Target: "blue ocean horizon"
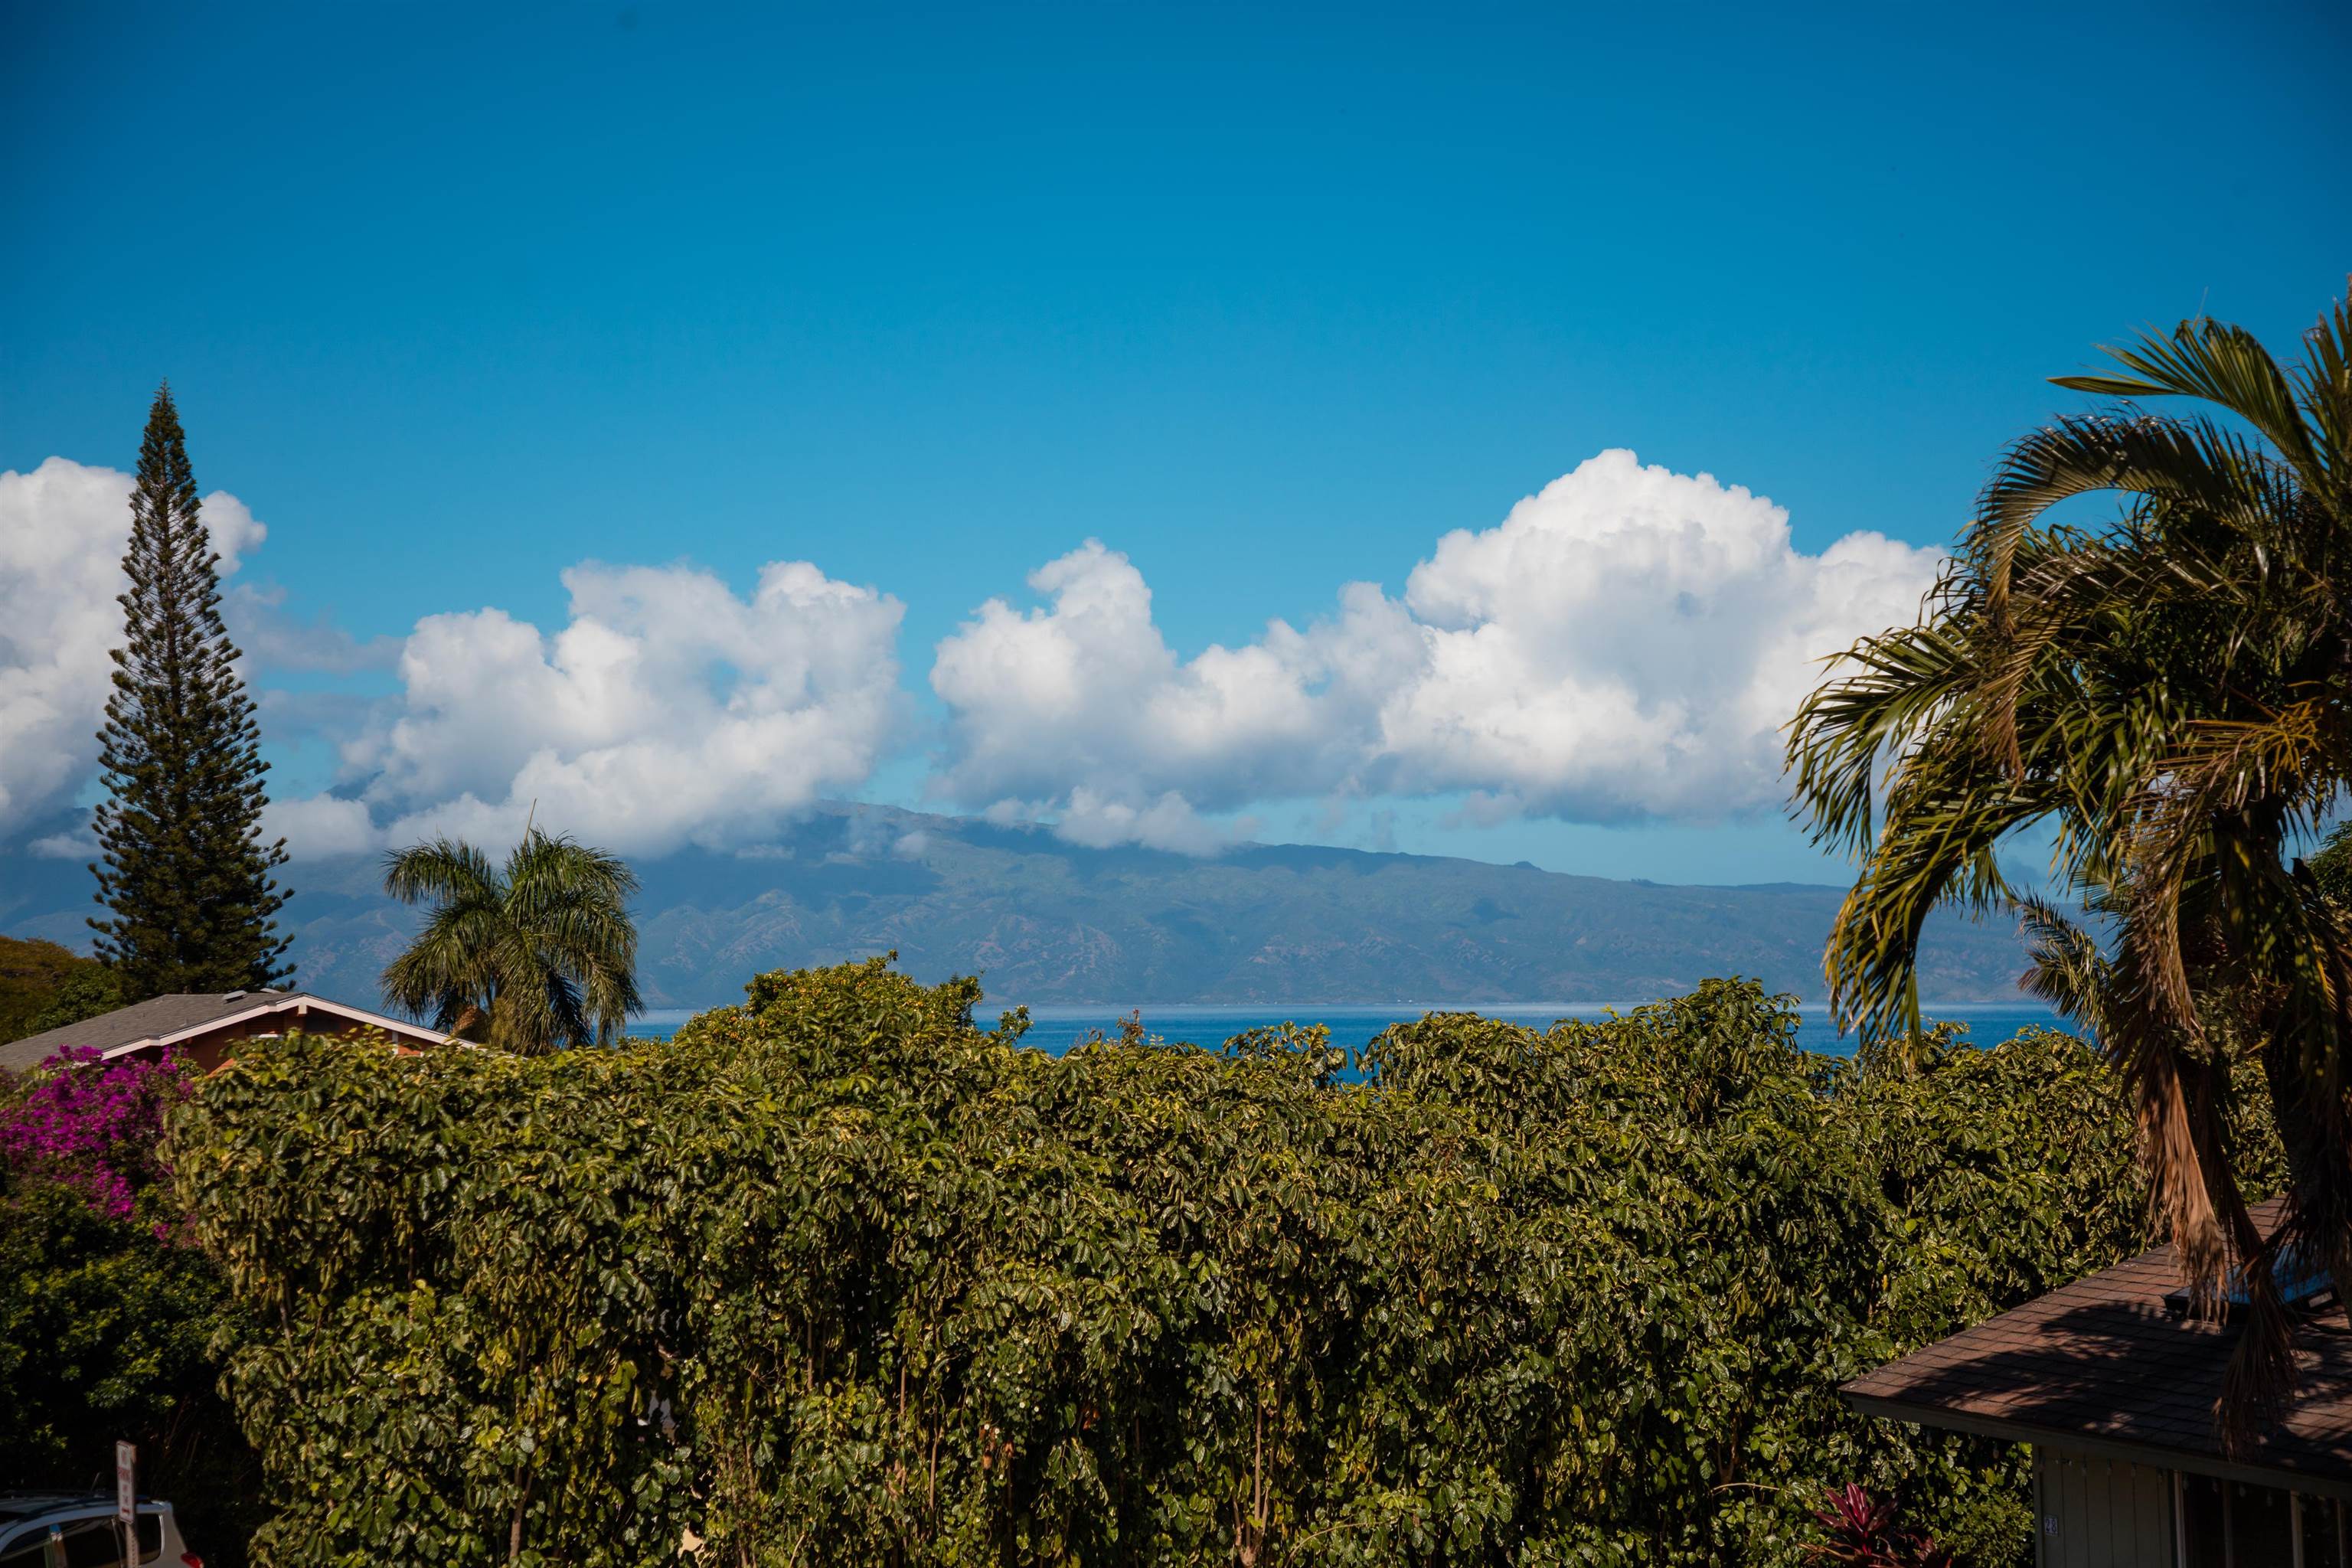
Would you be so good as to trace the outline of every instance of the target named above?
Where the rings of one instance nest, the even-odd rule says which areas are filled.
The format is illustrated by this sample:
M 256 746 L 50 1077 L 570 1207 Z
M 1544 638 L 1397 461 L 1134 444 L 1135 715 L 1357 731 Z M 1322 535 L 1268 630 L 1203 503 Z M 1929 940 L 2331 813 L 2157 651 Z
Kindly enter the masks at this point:
M 1328 1026 L 1334 1044 L 1352 1051 L 1361 1048 L 1384 1028 L 1435 1012 L 1470 1012 L 1539 1028 L 1561 1019 L 1591 1020 L 1639 1006 L 1555 1003 L 1342 1005 L 1278 1004 L 1115 1005 L 1097 1004 L 1033 1006 L 1024 1044 L 1058 1056 L 1096 1032 L 1116 1036 L 1124 1018 L 1139 1016 L 1146 1035 L 1212 1047 L 1250 1028 L 1286 1023 Z M 2047 1007 L 2031 1003 L 1926 1005 L 1922 1012 L 1928 1019 L 1963 1024 L 1972 1044 L 1994 1046 L 2032 1026 L 2071 1030 L 2071 1025 Z M 1797 1043 L 1804 1049 L 1830 1055 L 1851 1055 L 1856 1037 L 1838 1034 L 1825 1006 L 1801 1007 Z M 701 1009 L 652 1009 L 632 1021 L 629 1033 L 635 1037 L 668 1038 Z M 991 1002 L 977 1016 L 983 1026 L 1015 1004 Z

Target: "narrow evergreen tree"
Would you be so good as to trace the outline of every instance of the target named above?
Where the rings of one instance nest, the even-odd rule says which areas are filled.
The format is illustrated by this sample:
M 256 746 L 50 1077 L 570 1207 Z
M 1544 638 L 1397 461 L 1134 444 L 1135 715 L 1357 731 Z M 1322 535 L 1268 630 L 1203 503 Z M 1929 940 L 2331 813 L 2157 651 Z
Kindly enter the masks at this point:
M 92 921 L 99 954 L 118 971 L 129 1001 L 168 993 L 260 988 L 290 977 L 274 918 L 285 899 L 271 872 L 287 859 L 282 840 L 264 845 L 258 826 L 266 797 L 254 705 L 236 669 L 236 654 L 219 616 L 218 559 L 203 521 L 181 426 L 166 383 L 156 395 L 142 439 L 125 567 L 125 645 L 117 650 L 100 753 L 109 796 L 94 815 L 103 861 L 91 867 L 110 918 Z

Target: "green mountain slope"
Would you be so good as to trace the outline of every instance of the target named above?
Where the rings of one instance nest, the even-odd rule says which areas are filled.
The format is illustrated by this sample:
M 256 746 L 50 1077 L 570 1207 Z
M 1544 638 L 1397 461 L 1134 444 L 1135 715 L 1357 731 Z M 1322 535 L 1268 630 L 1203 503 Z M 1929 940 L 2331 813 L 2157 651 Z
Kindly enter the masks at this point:
M 823 809 L 776 843 L 746 857 L 690 850 L 640 865 L 641 982 L 650 1006 L 697 1006 L 734 1001 L 751 973 L 898 950 L 908 972 L 927 980 L 977 971 L 1001 1003 L 1337 1003 L 1633 1002 L 1683 991 L 1707 975 L 1742 973 L 1818 1001 L 1820 950 L 1842 893 L 1830 886 L 1672 887 L 1571 876 L 1466 860 L 1295 846 L 1249 846 L 1209 860 L 1141 849 L 1087 850 L 1044 831 L 866 806 Z M 373 1001 L 379 970 L 400 947 L 413 917 L 380 897 L 372 861 L 297 866 L 291 916 L 301 985 L 353 1001 Z M 2007 921 L 1978 926 L 1950 919 L 1934 929 L 1923 992 L 1937 1002 L 2014 1000 L 2021 953 Z M 59 936 L 22 908 L 6 916 L 10 929 Z

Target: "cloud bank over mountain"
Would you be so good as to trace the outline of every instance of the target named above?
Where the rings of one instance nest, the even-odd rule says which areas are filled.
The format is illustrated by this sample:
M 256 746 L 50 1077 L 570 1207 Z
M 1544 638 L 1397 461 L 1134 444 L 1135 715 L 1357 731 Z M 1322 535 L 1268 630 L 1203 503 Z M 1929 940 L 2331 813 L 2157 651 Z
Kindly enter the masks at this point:
M 1711 820 L 1776 806 L 1782 795 L 1780 729 L 1832 655 L 1863 635 L 1913 619 L 1942 557 L 1873 532 L 1851 534 L 1814 555 L 1793 547 L 1786 511 L 1748 490 L 1604 451 L 1520 502 L 1495 527 L 1445 533 L 1392 595 L 1375 582 L 1345 584 L 1328 612 L 1299 626 L 1276 619 L 1251 643 L 1180 654 L 1155 622 L 1150 587 L 1127 556 L 1092 539 L 1028 575 L 1037 605 L 991 597 L 936 647 L 928 678 L 941 714 L 927 733 L 901 684 L 897 644 L 904 606 L 882 586 L 850 585 L 809 562 L 770 563 L 746 595 L 700 567 L 579 563 L 563 572 L 568 616 L 550 631 L 492 606 L 426 616 L 403 638 L 357 639 L 320 617 L 303 621 L 270 585 L 234 584 L 226 606 L 272 724 L 332 739 L 341 781 L 331 793 L 279 798 L 270 822 L 307 858 L 367 850 L 445 832 L 497 843 L 515 837 L 529 814 L 629 855 L 755 844 L 822 798 L 857 794 L 888 761 L 928 745 L 929 796 L 1001 819 L 1049 819 L 1070 843 L 1213 853 L 1253 828 L 1252 810 L 1274 802 L 1447 797 L 1491 818 L 1523 814 L 1575 821 Z M 129 477 L 55 458 L 30 474 L 0 473 L 0 837 L 54 814 L 91 782 L 128 523 Z M 267 532 L 233 495 L 205 503 L 227 572 L 238 569 Z M 398 685 L 388 696 L 320 689 L 321 680 L 389 669 Z M 302 690 L 270 689 L 282 670 L 306 671 Z
M 940 647 L 930 682 L 951 714 L 940 794 L 1006 816 L 1056 816 L 1074 841 L 1195 848 L 1214 837 L 1199 815 L 1296 796 L 1471 795 L 1480 809 L 1593 821 L 1717 817 L 1776 805 L 1782 795 L 1780 728 L 1821 674 L 1819 661 L 1868 633 L 1913 620 L 1942 556 L 1873 533 L 1850 534 L 1816 556 L 1792 547 L 1786 511 L 1743 489 L 1641 465 L 1631 451 L 1609 450 L 1522 501 L 1496 528 L 1447 533 L 1393 599 L 1370 582 L 1347 584 L 1332 614 L 1300 629 L 1277 619 L 1255 643 L 1179 658 L 1153 623 L 1150 591 L 1129 560 L 1093 541 L 1032 574 L 1029 586 L 1050 603 L 1024 612 L 996 598 Z
M 496 844 L 518 837 L 533 808 L 577 837 L 631 854 L 660 854 L 689 842 L 711 848 L 768 836 L 822 796 L 861 787 L 905 725 L 894 647 L 903 606 L 887 595 L 834 581 L 809 563 L 770 563 L 747 599 L 709 573 L 684 567 L 573 566 L 562 576 L 570 595 L 570 621 L 551 636 L 496 608 L 429 616 L 417 625 L 398 658 L 402 696 L 342 750 L 347 772 L 366 783 L 353 796 L 289 802 L 281 818 L 288 837 L 317 855 L 447 835 Z

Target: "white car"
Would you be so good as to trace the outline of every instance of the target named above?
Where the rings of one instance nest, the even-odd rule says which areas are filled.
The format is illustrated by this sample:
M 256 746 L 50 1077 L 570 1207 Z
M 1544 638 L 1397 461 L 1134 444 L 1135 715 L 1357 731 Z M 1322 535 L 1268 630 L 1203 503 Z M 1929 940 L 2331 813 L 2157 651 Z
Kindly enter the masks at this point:
M 0 1493 L 0 1568 L 124 1568 L 122 1531 L 117 1520 L 114 1497 L 98 1493 Z M 203 1568 L 203 1559 L 187 1549 L 178 1531 L 171 1503 L 142 1499 L 136 1506 L 139 1568 Z

